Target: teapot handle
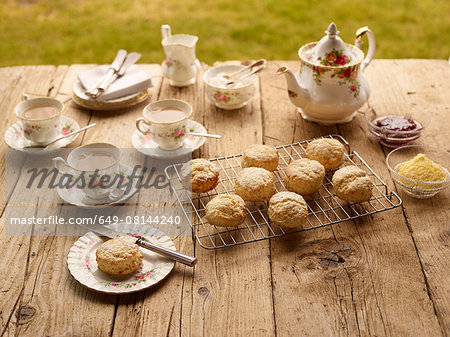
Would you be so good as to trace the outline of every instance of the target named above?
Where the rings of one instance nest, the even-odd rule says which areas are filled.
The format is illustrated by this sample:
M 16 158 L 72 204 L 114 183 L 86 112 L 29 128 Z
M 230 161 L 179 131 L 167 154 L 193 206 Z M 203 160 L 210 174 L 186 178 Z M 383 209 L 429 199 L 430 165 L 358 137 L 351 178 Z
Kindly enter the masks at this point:
M 369 65 L 373 58 L 375 53 L 376 47 L 376 43 L 375 36 L 371 30 L 367 27 L 361 27 L 363 28 L 358 29 L 356 33 L 356 37 L 355 44 L 360 49 L 363 42 L 362 41 L 362 37 L 367 33 L 369 44 L 367 55 L 361 64 L 361 71 L 362 71 Z
M 170 25 L 165 24 L 161 26 L 161 32 L 162 38 L 163 40 L 171 36 L 171 29 Z

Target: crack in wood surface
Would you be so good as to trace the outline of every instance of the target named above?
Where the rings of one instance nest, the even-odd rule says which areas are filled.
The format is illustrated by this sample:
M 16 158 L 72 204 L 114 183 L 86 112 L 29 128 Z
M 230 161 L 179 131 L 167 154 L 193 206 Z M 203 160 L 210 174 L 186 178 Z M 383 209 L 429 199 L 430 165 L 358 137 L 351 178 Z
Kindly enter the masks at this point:
M 353 280 L 347 269 L 344 266 L 345 273 L 346 273 L 348 278 L 350 281 L 350 283 L 351 299 L 354 312 L 356 324 L 358 332 L 358 336 L 361 336 L 361 332 L 360 327 L 358 315 L 357 311 L 356 304 L 354 297 L 354 287 Z
M 405 212 L 403 204 L 401 205 L 403 214 L 405 219 L 406 226 L 408 227 L 418 260 L 426 288 L 426 292 L 432 304 L 433 310 L 436 316 L 439 325 L 441 329 L 441 333 L 443 337 L 447 337 L 447 332 L 445 331 L 444 324 L 441 320 L 441 315 L 439 315 L 438 309 L 435 302 L 428 279 L 418 247 L 417 246 L 413 231 L 408 218 Z
M 339 304 L 340 311 L 341 315 L 341 319 L 343 319 L 345 323 L 343 327 L 346 332 L 346 335 L 349 336 L 348 325 L 347 316 L 344 310 L 343 305 L 343 298 L 339 296 L 338 289 L 336 282 L 336 276 L 333 277 L 333 282 L 334 286 L 336 299 L 338 300 Z M 340 326 L 340 324 L 342 322 L 338 322 Z
M 385 334 L 386 335 L 388 335 L 385 320 L 379 302 L 378 295 L 375 288 L 375 283 L 373 279 L 372 271 L 369 267 L 368 269 L 369 277 L 370 277 L 370 281 L 373 293 L 375 298 L 375 302 L 378 310 Z M 354 226 L 359 238 L 361 242 L 361 245 L 363 249 L 367 263 L 369 264 L 368 258 L 369 254 L 367 252 L 366 246 L 360 232 L 358 227 L 355 221 L 353 221 Z M 380 293 L 380 296 L 383 297 L 382 293 Z
M 167 326 L 166 337 L 169 337 L 170 335 L 170 329 L 172 324 L 172 320 L 174 311 L 174 305 L 173 305 L 170 313 L 168 322 Z
M 113 337 L 117 312 L 119 304 L 119 296 L 116 296 L 116 298 L 114 312 L 111 323 L 110 328 L 109 336 L 112 337 Z
M 275 337 L 278 335 L 277 326 L 277 322 L 275 312 L 276 314 L 275 305 L 275 299 L 274 288 L 275 288 L 273 276 L 272 259 L 272 249 L 271 245 L 272 243 L 272 239 L 269 239 L 269 257 L 270 277 L 271 288 L 272 300 L 272 307 L 273 315 L 274 333 Z

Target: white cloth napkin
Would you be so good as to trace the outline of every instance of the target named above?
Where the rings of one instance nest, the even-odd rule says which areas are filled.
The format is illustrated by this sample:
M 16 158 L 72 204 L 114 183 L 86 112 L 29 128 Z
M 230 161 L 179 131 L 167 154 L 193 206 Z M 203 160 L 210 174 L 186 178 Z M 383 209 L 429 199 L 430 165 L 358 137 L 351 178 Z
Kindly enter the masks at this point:
M 129 95 L 140 92 L 152 86 L 151 76 L 145 72 L 141 71 L 137 65 L 132 65 L 123 76 L 114 81 L 104 93 L 96 99 L 99 101 L 105 101 Z M 78 79 L 85 90 L 89 89 L 106 73 L 109 68 L 109 65 L 103 65 L 92 69 L 80 72 L 77 75 Z

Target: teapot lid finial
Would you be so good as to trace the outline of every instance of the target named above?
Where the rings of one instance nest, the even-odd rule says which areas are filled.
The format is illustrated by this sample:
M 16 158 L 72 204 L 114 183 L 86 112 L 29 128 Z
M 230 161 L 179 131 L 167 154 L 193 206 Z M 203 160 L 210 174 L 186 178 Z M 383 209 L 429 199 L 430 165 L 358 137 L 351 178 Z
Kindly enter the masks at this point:
M 339 66 L 348 64 L 352 61 L 351 54 L 350 50 L 340 37 L 338 36 L 339 32 L 335 23 L 333 21 L 328 27 L 328 28 L 325 32 L 327 35 L 322 38 L 313 49 L 313 62 L 319 65 L 330 66 Z
M 337 28 L 336 24 L 333 21 L 328 27 L 328 28 L 325 32 L 328 36 L 328 37 L 333 39 L 340 33 L 338 29 Z

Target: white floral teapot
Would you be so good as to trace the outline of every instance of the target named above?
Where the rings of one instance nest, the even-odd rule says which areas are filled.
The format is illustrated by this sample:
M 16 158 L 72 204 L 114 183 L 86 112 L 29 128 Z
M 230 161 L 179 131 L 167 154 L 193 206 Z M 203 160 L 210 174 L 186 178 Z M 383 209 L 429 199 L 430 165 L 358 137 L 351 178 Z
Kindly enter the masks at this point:
M 299 108 L 300 113 L 306 120 L 328 125 L 349 122 L 355 117 L 356 111 L 369 99 L 370 89 L 368 82 L 362 77 L 362 72 L 372 60 L 375 52 L 376 43 L 374 34 L 366 27 L 359 29 L 356 34 L 356 46 L 345 43 L 337 36 L 339 32 L 335 24 L 331 23 L 326 31 L 327 35 L 318 42 L 309 43 L 301 47 L 298 52 L 301 63 L 300 70 L 296 76 L 288 67 L 278 68 L 277 73 L 286 75 L 289 97 L 292 103 Z M 364 59 L 364 54 L 360 48 L 362 41 L 362 36 L 367 33 L 369 43 L 368 54 Z

